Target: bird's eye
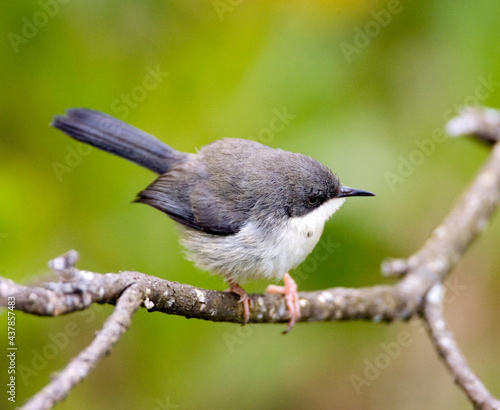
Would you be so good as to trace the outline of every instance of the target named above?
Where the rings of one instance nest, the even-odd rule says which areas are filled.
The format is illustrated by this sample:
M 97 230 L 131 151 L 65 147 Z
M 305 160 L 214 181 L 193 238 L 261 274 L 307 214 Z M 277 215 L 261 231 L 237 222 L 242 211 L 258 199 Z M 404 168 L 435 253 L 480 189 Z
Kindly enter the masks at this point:
M 309 206 L 313 206 L 318 205 L 320 201 L 320 197 L 316 195 L 315 195 L 308 197 L 307 203 Z

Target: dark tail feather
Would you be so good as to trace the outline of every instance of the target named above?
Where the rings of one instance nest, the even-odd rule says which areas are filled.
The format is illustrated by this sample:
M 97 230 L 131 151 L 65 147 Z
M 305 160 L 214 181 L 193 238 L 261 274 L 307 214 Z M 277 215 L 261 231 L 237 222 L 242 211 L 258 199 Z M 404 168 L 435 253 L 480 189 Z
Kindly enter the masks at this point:
M 98 111 L 82 108 L 68 109 L 65 116 L 55 116 L 51 125 L 78 140 L 129 160 L 160 174 L 167 172 L 175 165 L 186 160 L 188 154 L 179 152 L 173 149 L 153 136 L 111 116 Z

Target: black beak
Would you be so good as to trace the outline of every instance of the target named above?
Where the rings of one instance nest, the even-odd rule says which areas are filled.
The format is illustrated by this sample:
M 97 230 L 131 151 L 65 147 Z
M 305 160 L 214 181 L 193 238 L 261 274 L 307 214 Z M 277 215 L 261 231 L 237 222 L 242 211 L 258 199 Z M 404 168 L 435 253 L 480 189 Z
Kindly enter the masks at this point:
M 339 197 L 359 196 L 374 196 L 376 195 L 368 191 L 357 189 L 351 188 L 346 186 L 342 186 L 340 192 L 340 193 L 337 197 L 341 198 Z

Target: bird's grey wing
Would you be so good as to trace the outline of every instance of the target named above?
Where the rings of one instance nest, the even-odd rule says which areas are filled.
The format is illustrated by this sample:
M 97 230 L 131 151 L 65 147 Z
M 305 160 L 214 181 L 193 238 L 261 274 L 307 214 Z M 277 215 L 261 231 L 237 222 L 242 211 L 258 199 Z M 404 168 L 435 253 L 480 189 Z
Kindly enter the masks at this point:
M 184 187 L 180 188 L 173 178 L 168 173 L 161 175 L 143 191 L 139 193 L 135 202 L 144 203 L 154 207 L 168 215 L 169 217 L 182 224 L 193 228 L 198 229 L 189 199 L 189 187 Z
M 208 175 L 198 170 L 194 172 L 188 169 L 190 165 L 182 164 L 169 172 L 161 175 L 154 182 L 138 195 L 136 202 L 145 203 L 154 207 L 165 213 L 174 220 L 186 226 L 197 230 L 216 235 L 228 235 L 237 233 L 246 219 L 245 213 L 235 210 L 230 198 L 216 198 L 209 188 Z
M 191 202 L 194 215 L 196 221 L 201 230 L 214 234 L 223 235 L 227 235 L 237 233 L 248 219 L 248 210 L 239 209 L 237 201 L 227 195 L 220 197 L 216 196 L 206 181 L 195 186 L 191 195 Z

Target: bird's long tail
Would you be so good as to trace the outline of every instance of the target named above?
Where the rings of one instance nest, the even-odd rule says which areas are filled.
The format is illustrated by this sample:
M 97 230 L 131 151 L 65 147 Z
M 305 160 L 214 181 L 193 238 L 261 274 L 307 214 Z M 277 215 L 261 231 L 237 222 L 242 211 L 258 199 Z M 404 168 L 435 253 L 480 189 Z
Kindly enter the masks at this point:
M 153 136 L 130 125 L 118 119 L 98 111 L 84 108 L 74 108 L 66 111 L 66 115 L 55 116 L 51 125 L 75 139 L 124 158 L 160 174 L 167 172 L 176 164 L 183 162 L 187 159 L 188 154 L 177 151 Z

